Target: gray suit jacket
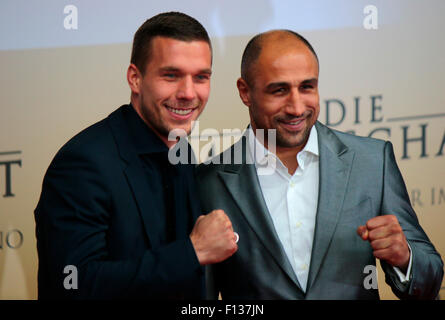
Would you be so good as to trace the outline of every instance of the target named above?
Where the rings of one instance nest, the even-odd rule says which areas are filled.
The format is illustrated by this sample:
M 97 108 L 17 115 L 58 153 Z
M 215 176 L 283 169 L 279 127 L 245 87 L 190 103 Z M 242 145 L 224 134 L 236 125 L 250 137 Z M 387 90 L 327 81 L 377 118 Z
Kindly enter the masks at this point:
M 391 143 L 375 139 L 359 137 L 332 130 L 317 121 L 320 160 L 319 165 L 319 196 L 312 254 L 306 293 L 302 290 L 275 230 L 260 188 L 254 164 L 246 164 L 247 145 L 245 136 L 230 149 L 232 164 L 218 164 L 200 165 L 197 170 L 198 183 L 203 212 L 209 212 L 215 209 L 223 209 L 231 220 L 234 229 L 240 236 L 238 251 L 229 259 L 208 268 L 208 296 L 215 299 L 220 291 L 223 299 L 379 299 L 378 290 L 364 288 L 363 282 L 368 273 L 364 273 L 365 266 L 377 264 L 370 244 L 355 233 L 357 228 L 371 218 L 383 214 L 393 214 L 397 216 L 412 250 L 412 278 L 408 284 L 402 284 L 391 266 L 382 261 L 386 281 L 399 298 L 414 298 L 433 299 L 438 295 L 443 275 L 443 262 L 421 227 L 411 206 L 405 185 L 395 160 Z M 233 164 L 233 149 L 243 147 L 242 164 Z

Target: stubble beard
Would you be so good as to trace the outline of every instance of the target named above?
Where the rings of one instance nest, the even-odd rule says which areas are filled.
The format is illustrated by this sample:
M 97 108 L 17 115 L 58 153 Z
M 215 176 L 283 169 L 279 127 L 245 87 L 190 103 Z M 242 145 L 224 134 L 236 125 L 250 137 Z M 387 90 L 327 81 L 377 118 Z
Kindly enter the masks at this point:
M 315 125 L 315 120 L 313 123 L 312 119 L 314 116 L 314 112 L 309 111 L 301 116 L 307 124 L 304 129 L 295 133 L 292 133 L 288 131 L 280 125 L 280 121 L 288 119 L 282 116 L 277 117 L 273 119 L 273 126 L 271 129 L 276 129 L 276 137 L 275 146 L 279 148 L 296 148 L 304 146 L 307 142 L 313 125 Z M 268 144 L 273 141 L 269 141 L 267 130 L 264 131 L 265 139 Z M 261 129 L 260 127 L 256 129 Z
M 277 147 L 286 148 L 292 148 L 301 147 L 305 145 L 309 137 L 309 136 L 312 126 L 308 125 L 302 131 L 298 132 L 295 134 L 290 133 L 284 129 L 277 129 L 276 132 L 276 145 Z
M 171 132 L 177 128 L 173 126 L 169 126 L 162 118 L 162 108 L 166 108 L 163 102 L 160 106 L 155 104 L 153 108 L 149 108 L 144 99 L 144 95 L 142 93 L 140 103 L 142 116 L 143 114 L 144 121 L 149 127 L 157 132 L 160 136 L 168 137 Z M 170 101 L 164 102 L 169 106 L 173 108 L 186 108 L 191 107 L 199 109 L 200 105 L 199 101 L 193 100 L 195 101 L 185 102 Z M 191 125 L 191 121 L 195 121 L 197 119 L 189 121 L 187 130 L 185 130 L 187 135 L 189 135 L 192 129 Z M 155 112 L 158 108 L 160 112 Z M 166 109 L 165 112 L 169 112 Z
M 159 135 L 167 137 L 169 133 L 169 128 L 166 127 L 162 122 L 162 120 L 159 113 L 154 112 L 153 109 L 147 107 L 147 105 L 144 100 L 144 96 L 142 94 L 141 97 L 141 101 L 140 99 L 141 108 L 141 112 L 143 116 L 144 120 L 144 121 L 151 129 L 156 131 Z M 157 106 L 154 107 L 157 108 Z

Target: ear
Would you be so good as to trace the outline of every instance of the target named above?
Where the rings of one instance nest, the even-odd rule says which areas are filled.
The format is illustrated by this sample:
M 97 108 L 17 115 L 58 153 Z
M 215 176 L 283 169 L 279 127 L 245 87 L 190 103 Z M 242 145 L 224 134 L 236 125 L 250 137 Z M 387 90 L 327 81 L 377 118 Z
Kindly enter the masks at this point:
M 250 107 L 251 106 L 250 91 L 249 85 L 247 83 L 243 78 L 239 78 L 237 81 L 237 89 L 238 87 L 240 97 L 243 103 L 248 107 Z
M 127 80 L 132 93 L 139 94 L 140 92 L 140 88 L 142 81 L 142 75 L 138 69 L 134 64 L 130 64 L 127 70 Z

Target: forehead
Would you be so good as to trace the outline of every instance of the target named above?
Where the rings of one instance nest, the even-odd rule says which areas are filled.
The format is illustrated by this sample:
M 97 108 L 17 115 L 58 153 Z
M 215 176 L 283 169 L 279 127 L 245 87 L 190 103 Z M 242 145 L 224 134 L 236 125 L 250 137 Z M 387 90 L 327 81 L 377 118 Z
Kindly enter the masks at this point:
M 149 61 L 146 68 L 163 67 L 170 66 L 168 67 L 211 68 L 211 50 L 209 45 L 207 42 L 198 40 L 190 41 L 184 41 L 171 38 L 157 36 L 151 40 L 151 44 Z
M 300 41 L 285 41 L 281 43 L 275 41 L 264 44 L 257 60 L 253 65 L 253 76 L 255 82 L 300 82 L 309 79 L 318 78 L 318 63 L 314 54 Z

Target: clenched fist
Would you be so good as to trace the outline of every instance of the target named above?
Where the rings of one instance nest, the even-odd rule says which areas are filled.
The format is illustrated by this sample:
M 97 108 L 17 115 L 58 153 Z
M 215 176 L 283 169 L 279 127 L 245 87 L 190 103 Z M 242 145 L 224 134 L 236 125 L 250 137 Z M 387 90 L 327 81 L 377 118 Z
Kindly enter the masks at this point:
M 373 218 L 367 221 L 366 226 L 359 226 L 356 233 L 364 240 L 369 241 L 374 251 L 373 252 L 375 257 L 386 261 L 393 266 L 398 267 L 404 272 L 408 266 L 410 257 L 410 252 L 406 238 L 396 216 L 392 215 L 381 215 Z
M 200 216 L 197 220 L 191 233 L 190 238 L 199 261 L 201 265 L 216 263 L 223 261 L 232 255 L 237 251 L 238 247 L 236 243 L 237 238 L 233 230 L 232 225 L 230 220 L 223 210 L 215 210 L 204 216 Z

